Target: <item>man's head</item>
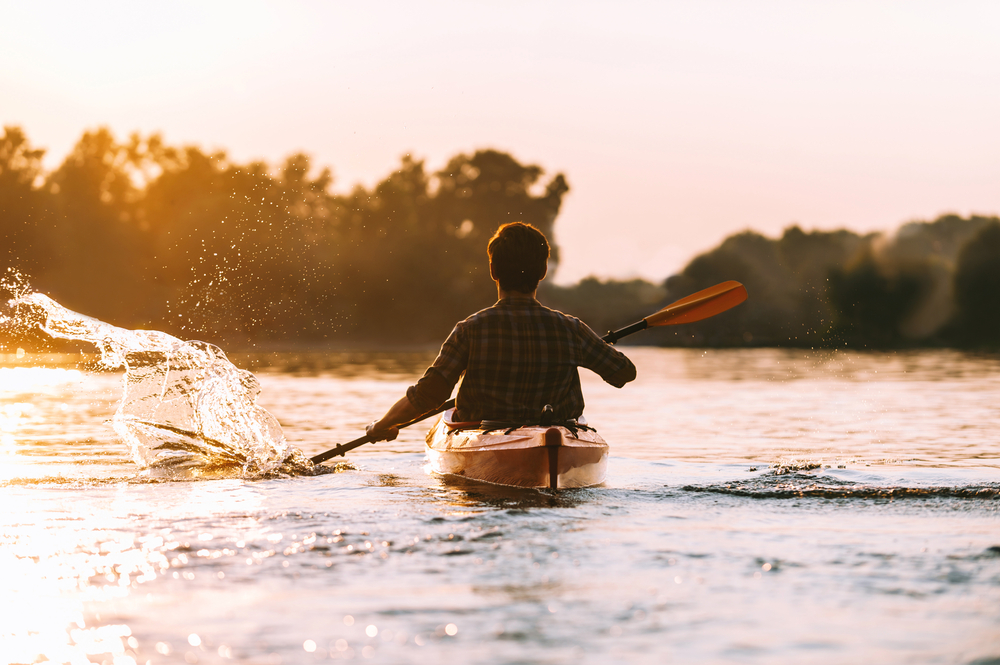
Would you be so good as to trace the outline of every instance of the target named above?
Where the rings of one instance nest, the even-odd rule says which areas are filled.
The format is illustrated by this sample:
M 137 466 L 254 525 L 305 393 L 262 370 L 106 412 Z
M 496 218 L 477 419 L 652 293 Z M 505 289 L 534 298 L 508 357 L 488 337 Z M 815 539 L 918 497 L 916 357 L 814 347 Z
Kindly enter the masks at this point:
M 488 249 L 491 275 L 504 291 L 515 291 L 523 293 L 533 293 L 546 273 L 550 249 L 545 236 L 535 227 L 519 222 L 501 225 L 489 242 Z

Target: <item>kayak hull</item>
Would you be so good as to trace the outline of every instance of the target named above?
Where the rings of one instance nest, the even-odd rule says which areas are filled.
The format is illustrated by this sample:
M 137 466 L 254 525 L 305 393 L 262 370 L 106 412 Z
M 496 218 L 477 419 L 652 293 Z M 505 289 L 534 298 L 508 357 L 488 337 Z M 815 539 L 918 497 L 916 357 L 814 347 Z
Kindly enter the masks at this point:
M 457 476 L 477 481 L 501 485 L 536 488 L 575 488 L 593 486 L 604 482 L 607 473 L 608 445 L 595 431 L 578 429 L 576 433 L 563 426 L 524 426 L 513 429 L 489 431 L 451 427 L 443 416 L 428 433 L 426 449 L 429 471 L 437 474 Z

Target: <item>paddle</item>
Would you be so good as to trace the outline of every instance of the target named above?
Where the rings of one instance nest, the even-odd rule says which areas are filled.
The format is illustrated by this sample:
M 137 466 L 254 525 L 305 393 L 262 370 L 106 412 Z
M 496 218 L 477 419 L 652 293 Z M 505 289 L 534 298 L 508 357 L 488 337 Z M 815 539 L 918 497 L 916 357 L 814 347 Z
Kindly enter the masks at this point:
M 610 344 L 614 344 L 621 338 L 647 328 L 696 322 L 723 312 L 747 300 L 747 291 L 743 285 L 735 281 L 727 281 L 700 291 L 679 300 L 638 322 L 607 334 L 601 339 Z
M 340 444 L 334 448 L 309 459 L 315 464 L 318 464 L 336 456 L 342 456 L 347 452 L 367 443 L 375 441 L 366 434 L 363 436 L 344 444 Z M 450 399 L 436 409 L 422 415 L 406 423 L 398 425 L 398 428 L 404 428 L 424 420 L 432 416 L 454 407 L 455 403 L 455 399 Z
M 734 281 L 727 281 L 681 299 L 638 322 L 624 328 L 609 333 L 601 339 L 612 345 L 623 337 L 650 327 L 673 325 L 698 321 L 710 317 L 734 307 L 747 299 L 747 293 L 742 284 Z M 336 456 L 342 456 L 349 451 L 374 440 L 366 435 L 310 458 L 315 465 Z M 422 421 L 455 406 L 455 399 L 450 399 L 439 407 L 397 427 L 401 429 Z

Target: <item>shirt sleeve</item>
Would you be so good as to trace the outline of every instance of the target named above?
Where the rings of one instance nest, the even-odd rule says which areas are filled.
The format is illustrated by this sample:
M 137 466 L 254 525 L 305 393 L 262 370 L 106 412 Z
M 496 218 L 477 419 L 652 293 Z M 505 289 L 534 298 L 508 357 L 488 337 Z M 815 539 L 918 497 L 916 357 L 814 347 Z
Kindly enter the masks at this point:
M 604 341 L 588 326 L 577 319 L 578 327 L 578 337 L 580 341 L 580 360 L 579 365 L 595 372 L 606 382 L 620 389 L 624 384 L 613 383 L 610 378 L 626 367 L 630 367 L 634 370 L 634 365 L 627 356 Z
M 437 357 L 418 382 L 407 389 L 406 394 L 412 405 L 422 412 L 430 411 L 438 407 L 449 398 L 455 385 L 468 365 L 469 351 L 463 326 L 460 322 L 453 330 L 442 346 Z

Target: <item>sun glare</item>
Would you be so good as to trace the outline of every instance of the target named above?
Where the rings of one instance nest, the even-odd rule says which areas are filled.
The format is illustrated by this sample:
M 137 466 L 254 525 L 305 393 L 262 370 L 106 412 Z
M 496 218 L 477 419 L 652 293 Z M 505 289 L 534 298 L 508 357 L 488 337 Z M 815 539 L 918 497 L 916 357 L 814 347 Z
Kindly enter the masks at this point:
M 80 371 L 71 369 L 28 367 L 0 368 L 0 480 L 6 480 L 18 474 L 17 468 L 25 463 L 19 458 L 18 439 L 19 433 L 38 409 L 32 398 L 40 394 L 51 395 L 65 391 L 67 386 L 80 382 L 84 376 Z
M 163 540 L 154 537 L 146 542 L 136 542 L 113 533 L 89 532 L 93 539 L 81 538 L 85 531 L 71 525 L 53 534 L 40 527 L 30 538 L 15 539 L 0 556 L 0 591 L 10 602 L 5 609 L 0 608 L 0 662 L 57 662 L 90 663 L 88 656 L 110 655 L 115 663 L 136 663 L 128 650 L 137 646 L 128 626 L 120 624 L 100 625 L 87 618 L 82 600 L 70 593 L 81 588 L 87 588 L 87 600 L 98 601 L 125 598 L 134 584 L 154 579 L 169 566 L 164 555 L 155 549 Z M 30 505 L 7 505 L 25 515 L 33 512 Z
M 83 375 L 79 370 L 54 368 L 34 367 L 15 367 L 13 368 L 0 368 L 0 405 L 13 395 L 47 391 L 55 387 L 82 381 Z

